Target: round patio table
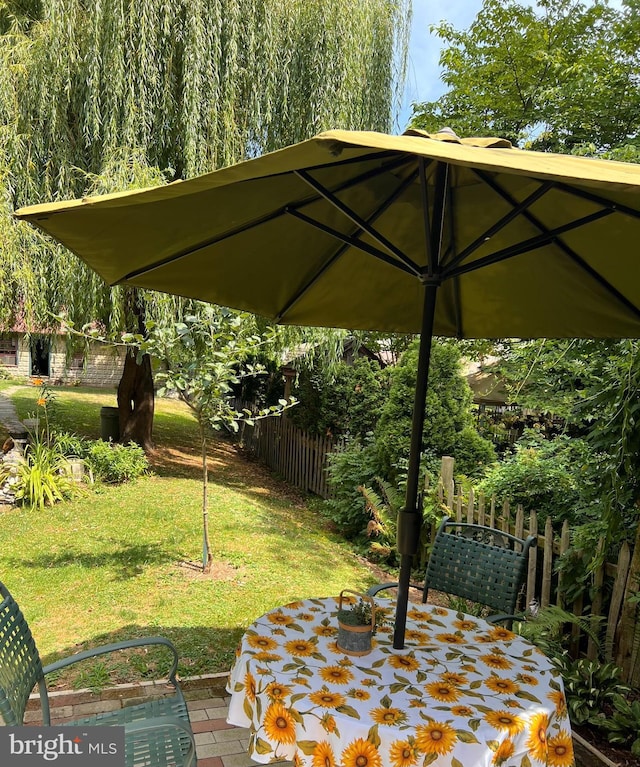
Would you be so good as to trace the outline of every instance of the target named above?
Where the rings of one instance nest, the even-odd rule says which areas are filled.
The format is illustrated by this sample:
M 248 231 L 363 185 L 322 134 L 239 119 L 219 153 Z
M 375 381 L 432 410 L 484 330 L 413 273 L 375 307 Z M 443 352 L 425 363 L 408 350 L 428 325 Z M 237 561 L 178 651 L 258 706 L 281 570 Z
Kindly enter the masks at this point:
M 250 729 L 249 755 L 260 763 L 289 759 L 298 767 L 411 767 L 418 764 L 445 767 L 533 767 L 542 764 L 552 767 L 570 767 L 573 763 L 572 740 L 561 677 L 546 656 L 532 644 L 507 629 L 463 613 L 433 605 L 409 605 L 405 649 L 394 650 L 390 626 L 378 630 L 371 654 L 359 657 L 346 655 L 336 646 L 338 597 L 295 602 L 266 613 L 249 627 L 242 638 L 227 686 L 231 696 L 227 722 Z M 392 600 L 378 599 L 377 605 L 392 617 L 395 605 Z

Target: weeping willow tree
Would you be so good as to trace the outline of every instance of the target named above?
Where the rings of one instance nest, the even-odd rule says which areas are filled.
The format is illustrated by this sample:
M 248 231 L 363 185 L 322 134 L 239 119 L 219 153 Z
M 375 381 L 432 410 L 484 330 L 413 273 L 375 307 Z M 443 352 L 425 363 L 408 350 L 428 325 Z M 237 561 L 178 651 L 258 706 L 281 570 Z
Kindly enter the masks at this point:
M 72 255 L 11 218 L 11 211 L 21 205 L 150 185 L 189 177 L 304 139 L 326 128 L 390 130 L 404 78 L 411 0 L 69 0 L 5 0 L 0 6 L 0 322 L 4 328 L 14 327 L 18 315 L 27 328 L 51 327 L 50 316 L 64 310 L 76 324 L 98 319 L 112 332 L 129 329 L 139 332 L 149 314 L 170 317 L 180 311 L 180 301 L 108 288 Z M 128 421 L 152 394 L 148 375 L 132 376 L 126 386 L 142 387 L 139 398 L 132 389 L 122 396 L 134 405 L 120 415 Z M 143 443 L 150 441 L 150 423 L 145 433 L 129 434 Z

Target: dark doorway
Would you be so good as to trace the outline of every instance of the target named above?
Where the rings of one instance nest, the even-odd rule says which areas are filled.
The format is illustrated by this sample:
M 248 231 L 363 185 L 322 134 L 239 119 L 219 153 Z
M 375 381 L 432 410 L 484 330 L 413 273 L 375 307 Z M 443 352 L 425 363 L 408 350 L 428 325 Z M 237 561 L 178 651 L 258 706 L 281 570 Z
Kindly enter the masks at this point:
M 49 359 L 50 345 L 48 340 L 44 339 L 40 339 L 31 341 L 31 374 L 37 376 L 49 376 Z

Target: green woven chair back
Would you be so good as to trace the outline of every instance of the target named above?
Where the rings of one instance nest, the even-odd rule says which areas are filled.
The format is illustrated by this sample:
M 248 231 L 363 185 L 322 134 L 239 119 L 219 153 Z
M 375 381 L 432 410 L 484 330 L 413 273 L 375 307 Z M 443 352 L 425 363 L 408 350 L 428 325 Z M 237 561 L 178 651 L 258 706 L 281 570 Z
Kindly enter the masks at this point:
M 533 536 L 523 539 L 484 526 L 455 522 L 446 517 L 438 530 L 429 559 L 422 601 L 427 599 L 428 591 L 432 589 L 463 598 L 486 606 L 494 611 L 511 615 L 515 612 L 518 598 L 526 573 L 529 549 L 534 540 Z
M 6 725 L 14 726 L 22 724 L 27 701 L 35 685 L 43 680 L 43 671 L 40 657 L 28 625 L 20 609 L 4 585 L 0 582 L 0 658 L 0 715 Z

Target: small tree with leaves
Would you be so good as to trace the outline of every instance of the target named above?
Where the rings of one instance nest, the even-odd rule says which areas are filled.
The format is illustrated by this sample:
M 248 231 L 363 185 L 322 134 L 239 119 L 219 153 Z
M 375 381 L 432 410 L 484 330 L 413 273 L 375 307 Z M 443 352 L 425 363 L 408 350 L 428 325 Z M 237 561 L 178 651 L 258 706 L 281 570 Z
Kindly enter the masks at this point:
M 203 480 L 202 511 L 203 515 L 203 571 L 209 573 L 213 560 L 209 532 L 208 505 L 208 439 L 212 432 L 227 428 L 236 432 L 240 419 L 250 423 L 255 419 L 277 414 L 287 403 L 283 400 L 276 406 L 270 406 L 253 415 L 248 411 L 238 412 L 233 405 L 233 385 L 239 383 L 243 377 L 262 374 L 263 366 L 250 364 L 248 360 L 256 358 L 259 351 L 273 339 L 273 333 L 257 333 L 254 316 L 206 304 L 200 304 L 198 313 L 186 316 L 179 322 L 162 326 L 150 323 L 148 338 L 129 334 L 122 337 L 125 342 L 136 345 L 140 354 L 148 354 L 158 361 L 160 369 L 156 374 L 156 380 L 160 385 L 158 395 L 173 392 L 188 406 L 198 422 L 201 448 Z

